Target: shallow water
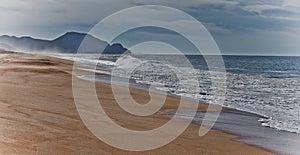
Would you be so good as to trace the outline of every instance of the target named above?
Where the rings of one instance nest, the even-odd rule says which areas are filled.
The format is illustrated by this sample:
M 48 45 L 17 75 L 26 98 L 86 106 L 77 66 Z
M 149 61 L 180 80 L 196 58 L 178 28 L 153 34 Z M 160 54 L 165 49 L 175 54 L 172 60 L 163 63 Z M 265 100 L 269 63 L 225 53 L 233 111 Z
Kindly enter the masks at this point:
M 261 126 L 257 121 L 261 116 L 245 112 L 227 109 L 227 110 L 222 112 L 214 125 L 213 129 L 221 130 L 222 131 L 236 135 L 238 135 L 247 138 L 240 138 L 235 140 L 270 150 L 280 153 L 284 154 L 288 154 L 299 155 L 300 153 L 300 135 L 293 133 L 287 132 Z M 194 123 L 200 125 L 204 117 L 204 112 L 198 112 L 194 118 Z M 193 115 L 188 112 L 181 112 L 179 114 L 181 118 L 186 119 Z M 170 112 L 165 114 L 172 116 L 175 112 Z

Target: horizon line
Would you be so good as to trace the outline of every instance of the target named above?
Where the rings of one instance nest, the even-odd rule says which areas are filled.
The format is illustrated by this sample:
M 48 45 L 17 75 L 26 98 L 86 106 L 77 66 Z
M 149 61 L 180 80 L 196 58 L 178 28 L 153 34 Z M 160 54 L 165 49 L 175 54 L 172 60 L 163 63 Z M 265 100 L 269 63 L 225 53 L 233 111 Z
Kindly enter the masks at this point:
M 5 36 L 12 37 L 23 38 L 27 37 L 38 40 L 45 40 L 52 41 L 66 34 L 71 33 L 76 33 L 80 34 L 89 35 L 96 38 L 97 39 L 104 41 L 106 41 L 96 37 L 93 35 L 86 32 L 78 31 L 74 31 L 70 30 L 63 33 L 62 33 L 56 37 L 51 39 L 49 38 L 43 38 L 33 37 L 29 35 L 21 35 L 19 36 L 15 35 L 1 34 L 0 37 Z M 221 52 L 228 52 L 228 54 L 221 54 L 223 56 L 260 56 L 264 57 L 273 56 L 283 56 L 290 57 L 288 56 L 296 57 L 300 57 L 300 53 L 299 55 L 284 55 L 278 54 L 273 55 L 263 54 L 239 54 L 229 53 L 229 51 L 224 51 L 220 50 Z M 180 54 L 173 53 L 167 54 L 163 54 L 156 53 L 152 54 L 143 54 L 146 55 L 182 55 Z M 183 55 L 202 55 L 204 54 L 192 53 L 187 52 L 187 53 Z M 124 47 L 130 50 L 131 49 L 125 46 L 125 45 L 121 43 Z M 135 54 L 137 55 L 143 55 L 141 54 Z M 134 54 L 136 53 L 132 53 Z

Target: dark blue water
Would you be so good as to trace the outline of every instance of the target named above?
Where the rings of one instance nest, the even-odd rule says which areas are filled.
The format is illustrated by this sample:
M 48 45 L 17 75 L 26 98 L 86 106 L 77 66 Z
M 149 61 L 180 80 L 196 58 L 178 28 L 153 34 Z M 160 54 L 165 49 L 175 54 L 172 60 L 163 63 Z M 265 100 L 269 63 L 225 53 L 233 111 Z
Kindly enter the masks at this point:
M 226 70 L 229 72 L 241 74 L 252 74 L 261 75 L 265 77 L 278 78 L 299 78 L 300 76 L 300 57 L 291 57 L 285 56 L 287 57 L 280 56 L 282 57 L 270 56 L 223 56 L 226 67 Z
M 233 56 L 228 55 L 222 56 L 225 64 L 226 71 L 231 73 L 240 74 L 244 74 L 257 75 L 265 77 L 274 78 L 300 78 L 300 57 L 284 56 Z M 169 63 L 180 66 L 180 64 L 175 64 L 179 62 L 173 60 L 177 60 L 183 56 L 169 55 L 150 55 L 146 56 L 135 56 L 141 58 L 152 60 L 161 61 L 166 61 Z M 200 55 L 185 55 L 188 59 L 195 68 L 203 70 L 208 70 L 208 68 L 205 59 Z M 206 56 L 209 57 L 216 57 L 214 56 Z

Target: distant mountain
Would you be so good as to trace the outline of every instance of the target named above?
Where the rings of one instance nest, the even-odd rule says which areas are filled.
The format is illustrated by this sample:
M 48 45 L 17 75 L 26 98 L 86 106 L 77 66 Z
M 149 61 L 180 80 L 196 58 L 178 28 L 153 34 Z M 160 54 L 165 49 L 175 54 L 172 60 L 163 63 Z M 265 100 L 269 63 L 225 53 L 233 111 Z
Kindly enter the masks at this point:
M 80 48 L 80 52 L 89 53 L 97 53 L 101 51 L 105 54 L 122 54 L 128 50 L 120 44 L 113 44 L 111 45 L 104 41 L 94 37 L 91 35 L 83 33 L 72 32 L 68 32 L 63 35 L 53 40 L 46 40 L 36 39 L 29 37 L 22 37 L 8 36 L 6 35 L 0 36 L 0 48 L 5 49 L 9 47 L 9 50 L 14 49 L 22 51 L 36 51 L 34 52 L 43 51 L 54 51 L 66 53 L 76 53 L 83 39 L 85 39 L 85 45 Z

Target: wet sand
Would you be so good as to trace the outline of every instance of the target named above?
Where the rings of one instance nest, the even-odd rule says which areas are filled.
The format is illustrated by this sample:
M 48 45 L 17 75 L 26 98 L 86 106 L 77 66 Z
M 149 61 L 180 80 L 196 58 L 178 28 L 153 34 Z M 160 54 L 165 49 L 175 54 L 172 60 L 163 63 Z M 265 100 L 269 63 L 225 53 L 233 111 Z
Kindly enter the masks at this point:
M 273 154 L 270 152 L 235 140 L 241 137 L 215 130 L 211 130 L 208 134 L 203 137 L 198 136 L 199 125 L 191 124 L 185 132 L 171 143 L 158 149 L 142 152 L 133 152 L 125 151 L 111 147 L 98 139 L 88 130 L 81 120 L 76 109 L 72 92 L 72 62 L 64 60 L 42 56 L 24 54 L 0 53 L 0 150 L 0 154 L 142 154 L 140 153 L 149 154 Z M 110 85 L 103 83 L 97 83 L 98 96 L 106 112 L 115 122 L 124 127 L 136 130 L 147 130 L 155 128 L 167 122 L 170 118 L 164 115 L 157 113 L 149 117 L 136 117 L 125 112 L 117 105 L 112 94 Z M 135 89 L 131 89 L 131 93 L 134 99 L 141 104 L 146 103 L 149 99 L 149 93 Z M 173 110 L 177 109 L 179 101 L 177 98 L 168 97 L 160 111 Z M 199 103 L 198 110 L 205 111 L 207 106 Z M 198 104 L 190 101 L 185 101 L 185 104 Z M 90 82 L 83 79 L 82 82 Z M 122 91 L 123 87 L 117 87 Z M 86 93 L 87 99 L 90 94 Z

